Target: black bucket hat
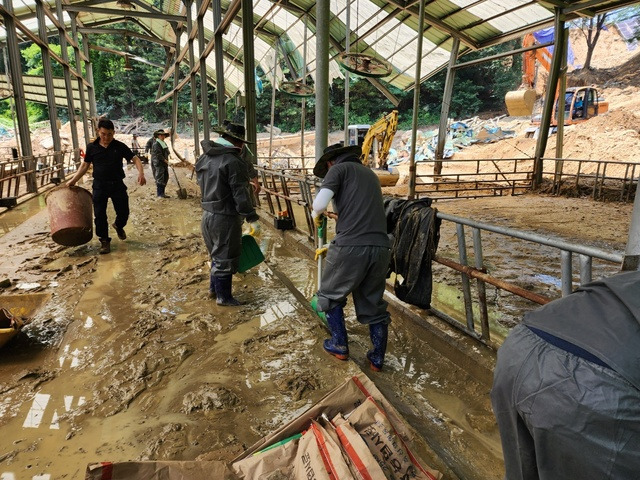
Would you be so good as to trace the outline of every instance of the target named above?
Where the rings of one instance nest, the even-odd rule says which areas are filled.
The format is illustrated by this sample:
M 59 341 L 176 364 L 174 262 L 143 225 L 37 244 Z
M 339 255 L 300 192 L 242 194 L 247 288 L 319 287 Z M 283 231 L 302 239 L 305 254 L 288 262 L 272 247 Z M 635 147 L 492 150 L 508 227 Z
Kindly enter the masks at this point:
M 156 130 L 153 135 L 155 139 L 156 138 L 160 135 L 169 136 L 170 136 L 170 132 L 163 129 L 158 129 L 160 130 Z
M 357 145 L 344 146 L 343 141 L 329 146 L 324 149 L 323 154 L 317 162 L 313 170 L 314 175 L 320 178 L 324 178 L 328 170 L 327 162 L 328 162 L 342 155 L 349 154 L 359 158 L 362 153 L 361 147 Z
M 245 140 L 245 126 L 225 121 L 222 126 L 217 126 L 213 127 L 213 131 L 221 135 L 225 135 L 231 137 L 244 143 L 253 143 Z

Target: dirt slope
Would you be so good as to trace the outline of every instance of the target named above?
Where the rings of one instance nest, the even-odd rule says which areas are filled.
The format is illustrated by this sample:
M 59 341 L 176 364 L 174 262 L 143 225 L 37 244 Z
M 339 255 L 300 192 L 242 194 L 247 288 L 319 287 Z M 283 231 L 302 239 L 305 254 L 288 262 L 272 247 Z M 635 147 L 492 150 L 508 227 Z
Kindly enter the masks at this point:
M 638 94 L 640 87 L 640 49 L 628 50 L 624 41 L 614 29 L 603 31 L 594 53 L 593 71 L 573 70 L 569 75 L 571 82 L 596 85 L 601 96 L 609 102 L 609 112 L 583 123 L 566 127 L 564 135 L 563 154 L 564 158 L 632 162 L 637 161 L 637 155 L 640 150 L 640 98 Z M 455 158 L 520 158 L 532 155 L 535 150 L 536 141 L 520 135 L 515 138 L 485 145 L 476 145 L 456 154 Z M 579 32 L 575 31 L 571 34 L 572 47 L 576 58 L 575 66 L 583 64 L 586 53 L 586 45 Z M 499 122 L 505 130 L 512 129 L 521 132 L 529 125 L 528 119 L 506 117 Z M 554 135 L 548 144 L 545 157 L 555 157 L 556 143 Z

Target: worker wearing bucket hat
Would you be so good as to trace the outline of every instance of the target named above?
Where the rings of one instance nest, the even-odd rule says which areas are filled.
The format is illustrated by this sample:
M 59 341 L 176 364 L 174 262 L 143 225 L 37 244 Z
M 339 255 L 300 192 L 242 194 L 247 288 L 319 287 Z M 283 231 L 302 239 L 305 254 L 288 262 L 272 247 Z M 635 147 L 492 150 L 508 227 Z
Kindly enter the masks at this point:
M 317 223 L 321 223 L 323 215 L 332 199 L 337 215 L 336 234 L 328 249 L 319 249 L 317 254 L 326 254 L 326 261 L 317 295 L 317 308 L 325 313 L 332 337 L 324 341 L 324 350 L 342 360 L 348 359 L 348 342 L 343 310 L 350 293 L 352 297 L 358 322 L 369 326 L 370 337 L 373 347 L 367 354 L 370 366 L 375 372 L 382 368 L 385 356 L 390 318 L 383 296 L 390 257 L 390 245 L 380 183 L 375 173 L 360 162 L 361 148 L 357 146 L 344 146 L 340 143 L 327 147 L 314 167 L 314 175 L 323 178 L 322 186 L 313 203 L 313 216 Z
M 241 157 L 242 147 L 246 143 L 244 126 L 232 123 L 212 129 L 222 136 L 214 140 L 202 140 L 203 153 L 196 162 L 197 180 L 201 190 L 203 214 L 201 224 L 202 233 L 211 259 L 210 284 L 209 291 L 210 296 L 215 296 L 218 305 L 232 306 L 241 304 L 232 295 L 232 275 L 238 271 L 239 262 L 242 246 L 242 225 L 243 219 L 251 223 L 251 233 L 256 234 L 260 231 L 259 218 L 252 204 L 249 187 L 249 178 L 246 165 Z
M 253 163 L 248 157 L 250 153 L 248 145 L 252 142 L 245 141 L 241 149 L 242 151 L 241 156 L 246 165 L 251 185 L 252 185 L 255 195 L 259 194 L 261 190 L 261 186 L 258 179 L 258 175 Z M 222 131 L 224 131 L 231 122 L 227 119 L 225 119 L 222 124 L 223 126 Z M 254 202 L 254 206 L 256 205 Z
M 154 132 L 155 141 L 152 145 L 151 150 L 151 160 L 153 173 L 156 184 L 156 194 L 158 198 L 168 198 L 165 191 L 169 176 L 169 148 L 165 141 L 166 138 L 170 136 L 170 133 L 161 129 Z

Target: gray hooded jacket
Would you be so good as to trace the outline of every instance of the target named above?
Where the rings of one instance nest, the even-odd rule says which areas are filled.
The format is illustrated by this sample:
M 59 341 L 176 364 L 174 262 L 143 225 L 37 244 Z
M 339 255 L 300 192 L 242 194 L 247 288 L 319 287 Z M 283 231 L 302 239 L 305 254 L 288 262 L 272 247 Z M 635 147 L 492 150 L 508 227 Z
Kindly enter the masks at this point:
M 640 306 L 640 271 L 620 274 L 585 285 L 568 296 L 550 303 L 526 315 L 523 323 L 578 346 L 603 361 L 638 389 L 640 389 Z
M 202 141 L 203 154 L 196 163 L 195 169 L 202 196 L 201 203 L 203 209 L 211 213 L 230 215 L 241 215 L 249 222 L 257 221 L 259 218 L 254 209 L 251 199 L 249 187 L 249 181 L 246 164 L 242 159 L 240 150 L 235 147 L 231 147 L 218 144 L 213 141 Z

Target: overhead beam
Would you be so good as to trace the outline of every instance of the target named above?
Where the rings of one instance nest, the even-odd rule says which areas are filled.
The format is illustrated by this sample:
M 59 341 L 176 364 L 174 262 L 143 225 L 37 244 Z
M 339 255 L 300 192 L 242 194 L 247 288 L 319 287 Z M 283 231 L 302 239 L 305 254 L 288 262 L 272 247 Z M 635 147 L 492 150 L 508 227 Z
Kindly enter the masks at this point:
M 317 26 L 317 20 L 315 16 L 295 5 L 290 4 L 286 0 L 281 2 L 282 7 L 291 12 L 303 18 L 307 19 L 306 24 L 309 28 Z M 379 81 L 367 76 L 367 80 L 396 106 L 399 104 L 399 99 L 387 88 Z M 329 42 L 331 45 L 339 54 L 344 52 L 344 49 L 340 41 L 335 38 L 329 33 Z
M 66 39 L 68 44 L 74 48 L 74 49 L 79 50 L 79 46 L 77 41 L 70 36 L 67 32 L 65 26 L 61 25 L 56 16 L 51 10 L 47 4 L 43 2 L 43 11 L 44 13 L 58 30 L 58 32 L 62 30 L 64 31 L 64 35 Z M 80 52 L 80 57 L 84 62 L 88 62 L 90 60 L 88 58 L 84 57 L 84 53 Z
M 170 69 L 173 63 L 173 57 L 175 53 L 175 50 L 169 50 L 168 48 L 164 48 L 167 54 L 166 62 L 164 67 L 163 78 L 165 73 Z M 157 102 L 165 85 L 166 81 L 161 79 L 158 85 L 156 96 L 156 102 Z
M 133 4 L 137 5 L 142 8 L 150 12 L 161 13 L 163 12 L 161 12 L 151 5 L 147 3 L 140 0 L 130 0 Z
M 223 34 L 227 31 L 233 20 L 234 20 L 241 8 L 242 2 L 241 0 L 232 0 L 220 23 L 216 29 L 214 33 L 219 33 Z
M 157 34 L 153 31 L 144 23 L 139 19 L 137 18 L 129 18 L 128 20 L 137 25 L 145 32 L 146 32 L 149 37 L 158 39 L 159 40 L 165 40 L 160 38 L 158 34 Z M 172 51 L 170 52 L 174 52 L 175 46 L 175 45 L 171 44 L 169 45 L 164 45 L 166 49 L 167 47 Z
M 166 14 L 161 12 L 157 13 L 137 11 L 129 10 L 125 12 L 121 10 L 112 9 L 97 7 L 86 7 L 79 5 L 64 5 L 64 10 L 71 11 L 89 13 L 96 13 L 129 17 L 150 18 L 152 19 L 169 21 L 180 22 L 186 21 L 186 16 Z
M 172 47 L 175 45 L 168 41 L 137 32 L 132 30 L 115 28 L 97 28 L 83 27 L 78 29 L 79 33 L 84 34 L 98 34 L 121 35 L 138 38 L 167 47 Z
M 463 43 L 474 49 L 477 49 L 477 43 L 467 35 L 462 34 L 459 30 L 452 27 L 443 22 L 442 20 L 425 12 L 424 18 L 426 22 L 442 31 L 447 33 L 451 36 L 458 39 Z M 401 8 L 405 10 L 419 20 L 420 12 L 414 7 L 406 8 L 402 2 L 398 0 L 390 0 L 388 5 Z
M 482 58 L 456 64 L 453 68 L 456 69 L 460 69 L 475 65 L 493 61 L 499 59 L 515 55 L 529 51 L 544 48 L 555 45 L 555 40 L 547 43 L 532 45 L 534 46 L 525 47 L 498 54 L 493 55 Z
M 42 48 L 43 47 L 48 49 L 50 57 L 54 59 L 64 67 L 68 67 L 73 75 L 81 78 L 88 86 L 88 82 L 72 68 L 68 62 L 66 61 L 55 52 L 36 35 L 27 27 L 15 17 L 12 13 L 8 12 L 4 6 L 0 5 L 0 15 L 4 16 L 8 16 L 13 19 L 16 29 L 21 31 L 27 39 Z

